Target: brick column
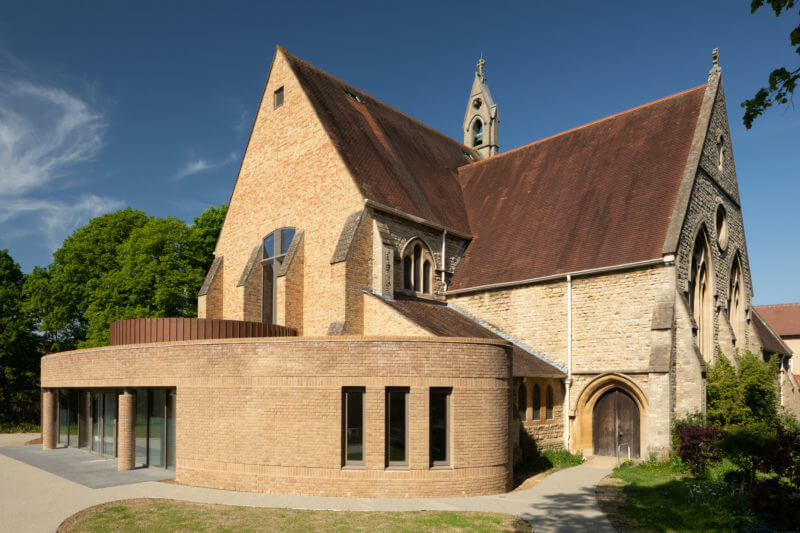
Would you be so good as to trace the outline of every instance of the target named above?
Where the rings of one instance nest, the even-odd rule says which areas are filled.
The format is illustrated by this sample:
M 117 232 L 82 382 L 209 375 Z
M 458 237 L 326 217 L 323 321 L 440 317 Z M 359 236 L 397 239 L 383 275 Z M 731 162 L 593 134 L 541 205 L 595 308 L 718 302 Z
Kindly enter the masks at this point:
M 78 434 L 78 445 L 82 448 L 91 446 L 92 431 L 91 408 L 91 394 L 87 391 L 79 391 L 79 404 L 78 425 L 79 429 Z
M 57 389 L 42 389 L 42 405 L 41 409 L 42 415 L 41 425 L 42 435 L 42 445 L 44 450 L 49 450 L 57 448 L 57 434 L 58 430 L 57 421 Z
M 118 428 L 117 432 L 118 438 L 118 470 L 131 470 L 135 468 L 135 430 L 136 408 L 136 394 L 134 390 L 130 389 L 126 389 L 119 397 L 118 422 Z

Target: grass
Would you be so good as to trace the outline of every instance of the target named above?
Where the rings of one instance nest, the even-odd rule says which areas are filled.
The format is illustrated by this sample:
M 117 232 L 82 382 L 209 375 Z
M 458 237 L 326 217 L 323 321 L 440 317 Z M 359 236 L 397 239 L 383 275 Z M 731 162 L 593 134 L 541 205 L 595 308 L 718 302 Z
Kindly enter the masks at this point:
M 620 531 L 642 529 L 661 531 L 760 531 L 769 530 L 764 523 L 757 518 L 746 498 L 738 494 L 736 483 L 730 481 L 735 468 L 731 463 L 725 462 L 712 468 L 705 479 L 694 479 L 687 475 L 680 461 L 675 459 L 665 462 L 647 461 L 634 466 L 627 464 L 615 469 L 612 475 L 622 486 L 622 497 L 617 510 L 623 521 L 615 524 Z
M 310 511 L 216 505 L 156 499 L 135 499 L 108 503 L 84 510 L 65 521 L 58 529 L 59 533 L 74 532 L 137 532 L 210 531 L 219 532 L 280 531 L 285 532 L 326 531 L 347 532 L 354 531 L 433 532 L 448 531 L 471 532 L 531 532 L 530 526 L 522 520 L 509 515 L 485 513 L 423 511 L 419 512 L 364 512 Z
M 4 434 L 15 433 L 40 433 L 40 425 L 33 423 L 22 423 L 18 424 L 0 424 L 0 433 Z

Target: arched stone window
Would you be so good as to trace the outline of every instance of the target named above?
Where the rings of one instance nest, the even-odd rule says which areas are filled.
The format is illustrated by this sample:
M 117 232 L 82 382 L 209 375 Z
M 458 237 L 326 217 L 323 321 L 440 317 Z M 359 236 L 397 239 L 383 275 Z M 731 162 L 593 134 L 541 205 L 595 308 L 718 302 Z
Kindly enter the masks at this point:
M 473 147 L 482 145 L 483 141 L 483 124 L 480 118 L 478 118 L 474 121 L 472 130 L 473 132 Z
M 729 320 L 734 332 L 736 339 L 736 346 L 742 348 L 745 343 L 746 319 L 746 307 L 744 293 L 744 289 L 743 274 L 738 254 L 734 259 L 730 276 L 730 285 L 728 306 Z
M 541 391 L 539 385 L 534 385 L 532 393 L 532 407 L 533 412 L 532 419 L 535 420 L 541 420 Z
M 706 361 L 712 361 L 714 352 L 713 339 L 713 300 L 714 272 L 711 266 L 711 258 L 708 238 L 705 231 L 701 230 L 697 235 L 693 249 L 689 274 L 688 294 L 691 311 L 697 326 L 697 341 L 701 354 Z
M 263 243 L 262 278 L 262 323 L 275 323 L 277 309 L 276 292 L 275 288 L 277 279 L 277 274 L 294 237 L 296 228 L 282 228 L 274 231 L 264 238 Z
M 552 386 L 548 385 L 546 389 L 546 412 L 545 419 L 552 419 L 553 417 L 554 401 L 553 390 Z
M 403 256 L 403 281 L 402 285 L 405 292 L 413 293 L 417 295 L 430 295 L 432 291 L 433 264 L 433 256 L 425 243 L 420 239 L 415 239 L 407 244 Z
M 517 395 L 517 406 L 520 416 L 520 420 L 526 420 L 527 400 L 526 394 L 527 390 L 523 379 L 521 381 L 518 388 Z

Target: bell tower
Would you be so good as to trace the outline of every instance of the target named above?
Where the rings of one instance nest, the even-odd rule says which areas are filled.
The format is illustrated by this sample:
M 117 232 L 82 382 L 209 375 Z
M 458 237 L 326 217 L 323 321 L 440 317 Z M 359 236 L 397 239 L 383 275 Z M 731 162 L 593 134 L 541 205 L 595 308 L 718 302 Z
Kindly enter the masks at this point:
M 498 138 L 498 127 L 499 119 L 497 106 L 493 102 L 486 80 L 484 72 L 485 60 L 481 57 L 477 63 L 477 67 L 468 102 L 463 124 L 464 144 L 475 149 L 482 159 L 497 154 L 499 149 Z

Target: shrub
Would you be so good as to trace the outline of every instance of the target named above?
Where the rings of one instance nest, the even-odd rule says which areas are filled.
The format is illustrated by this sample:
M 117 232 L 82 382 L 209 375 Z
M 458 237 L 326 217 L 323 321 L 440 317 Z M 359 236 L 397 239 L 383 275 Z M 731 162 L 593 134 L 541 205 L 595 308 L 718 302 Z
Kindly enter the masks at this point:
M 707 419 L 711 424 L 724 429 L 742 428 L 751 424 L 772 423 L 778 420 L 777 358 L 773 357 L 768 361 L 764 361 L 749 351 L 739 357 L 739 368 L 734 367 L 719 349 L 716 363 L 710 366 L 707 376 Z
M 683 423 L 676 426 L 675 433 L 678 442 L 677 455 L 695 477 L 700 477 L 704 475 L 709 465 L 719 463 L 721 459 L 719 445 L 724 433 L 721 429 L 705 424 L 697 424 Z

